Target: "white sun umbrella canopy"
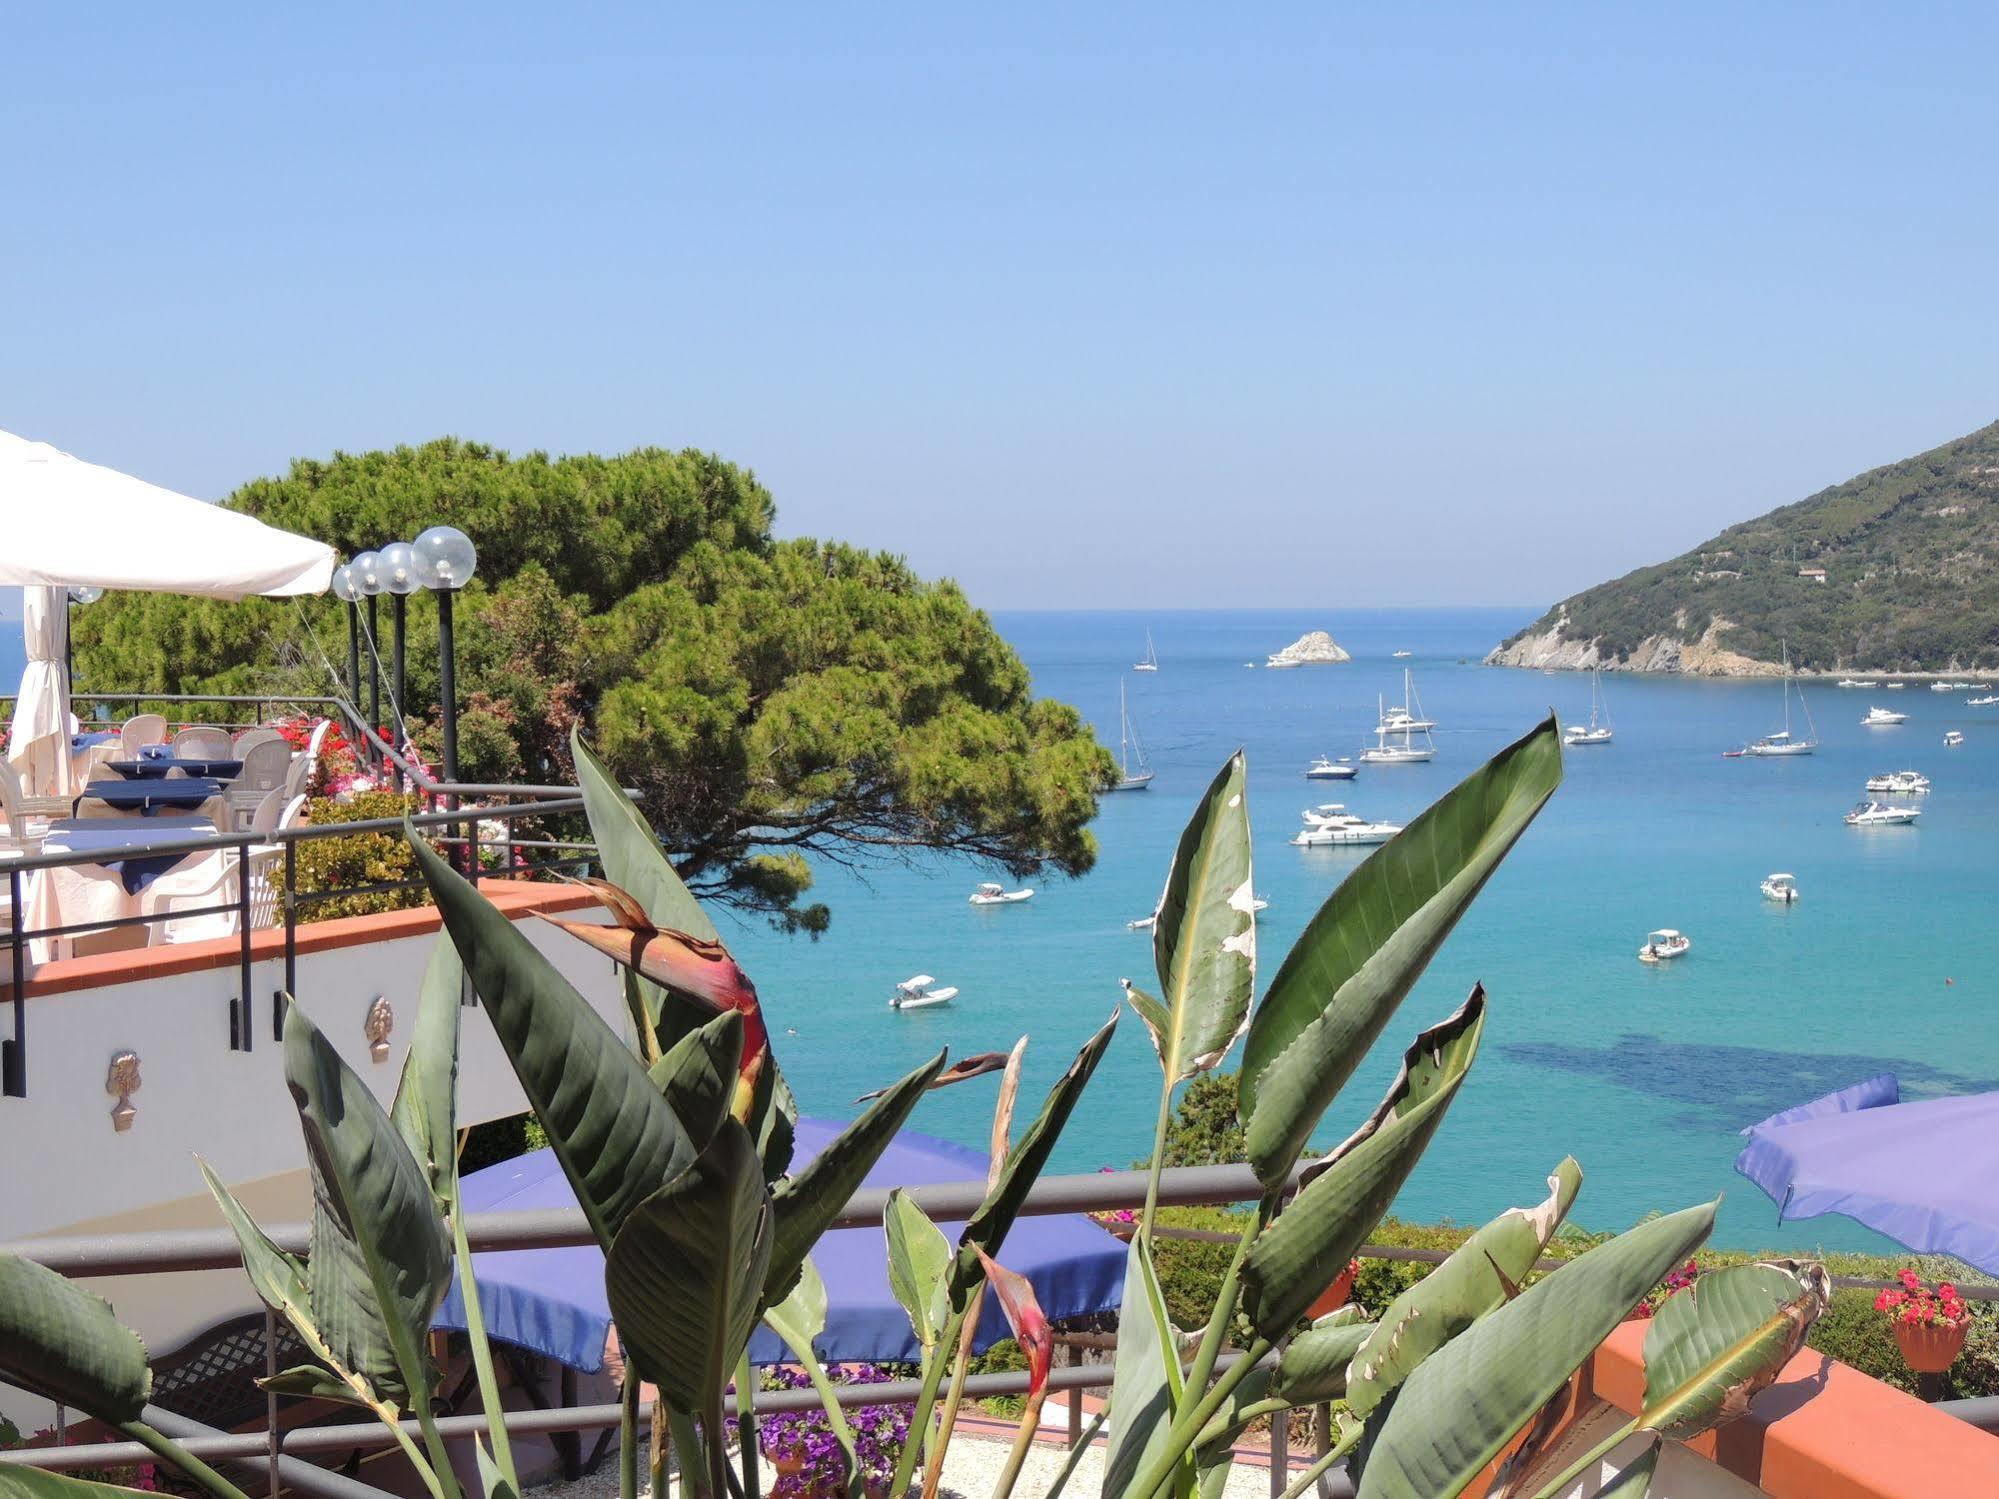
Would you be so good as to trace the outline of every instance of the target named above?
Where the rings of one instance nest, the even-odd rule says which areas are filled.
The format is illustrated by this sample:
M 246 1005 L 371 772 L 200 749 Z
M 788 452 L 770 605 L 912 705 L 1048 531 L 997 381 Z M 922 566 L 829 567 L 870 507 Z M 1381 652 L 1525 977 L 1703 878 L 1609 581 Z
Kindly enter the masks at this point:
M 24 634 L 28 657 L 8 743 L 8 757 L 27 774 L 36 794 L 68 794 L 68 737 L 72 730 L 66 665 L 66 588 L 86 585 L 108 590 L 168 592 L 227 599 L 312 594 L 327 589 L 336 559 L 330 546 L 72 456 L 56 448 L 0 431 L 0 585 L 25 588 Z

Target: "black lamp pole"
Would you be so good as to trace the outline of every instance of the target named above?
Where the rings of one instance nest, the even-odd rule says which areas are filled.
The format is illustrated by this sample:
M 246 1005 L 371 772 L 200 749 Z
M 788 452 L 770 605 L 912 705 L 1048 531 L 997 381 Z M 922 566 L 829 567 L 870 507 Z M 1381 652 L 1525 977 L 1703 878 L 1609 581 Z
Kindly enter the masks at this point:
M 381 692 L 379 649 L 378 609 L 377 596 L 371 593 L 367 597 L 367 606 L 369 650 L 368 654 L 370 698 L 369 709 L 369 727 L 371 731 L 380 726 Z
M 457 699 L 455 681 L 455 647 L 453 613 L 454 589 L 438 589 L 437 594 L 439 614 L 440 696 L 442 735 L 442 775 L 447 784 L 458 780 L 457 746 Z
M 398 723 L 402 723 L 407 712 L 405 657 L 405 641 L 407 598 L 403 593 L 392 594 L 393 661 L 392 670 L 393 696 L 392 700 Z M 399 790 L 404 780 L 399 768 L 395 777 Z
M 355 704 L 357 712 L 360 699 L 359 610 L 358 603 L 348 602 L 348 643 L 347 676 L 349 700 Z

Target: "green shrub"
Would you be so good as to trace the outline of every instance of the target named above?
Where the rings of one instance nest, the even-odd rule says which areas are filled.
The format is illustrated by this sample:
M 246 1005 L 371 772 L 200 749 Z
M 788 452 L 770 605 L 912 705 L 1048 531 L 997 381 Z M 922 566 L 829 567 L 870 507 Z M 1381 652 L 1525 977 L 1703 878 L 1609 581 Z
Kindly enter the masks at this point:
M 297 887 L 300 893 L 325 892 L 396 881 L 414 881 L 410 888 L 357 895 L 342 895 L 301 906 L 299 921 L 310 922 L 410 908 L 428 903 L 427 893 L 417 873 L 414 855 L 400 833 L 364 833 L 346 837 L 305 840 L 297 848 Z M 309 804 L 309 822 L 315 826 L 402 817 L 416 810 L 415 799 L 387 791 L 359 792 L 348 802 L 319 797 Z

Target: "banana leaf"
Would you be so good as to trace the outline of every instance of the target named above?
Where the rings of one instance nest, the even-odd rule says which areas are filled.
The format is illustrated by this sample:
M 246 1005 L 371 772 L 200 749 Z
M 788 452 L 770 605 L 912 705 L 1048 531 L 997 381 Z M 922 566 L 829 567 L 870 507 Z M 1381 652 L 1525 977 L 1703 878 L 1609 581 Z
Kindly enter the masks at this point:
M 1450 1499 L 1461 1491 L 1547 1403 L 1638 1301 L 1711 1233 L 1717 1203 L 1706 1203 L 1643 1224 L 1575 1259 L 1475 1323 L 1422 1362 L 1368 1423 L 1358 1490 L 1359 1499 Z
M 824 1283 L 809 1257 L 801 1263 L 799 1279 L 783 1302 L 764 1311 L 764 1322 L 777 1332 L 818 1393 L 832 1431 L 845 1456 L 848 1474 L 859 1473 L 852 1429 L 834 1386 L 817 1354 L 813 1341 L 825 1330 L 828 1301 Z
M 947 1053 L 941 1051 L 932 1060 L 903 1077 L 797 1173 L 780 1181 L 772 1191 L 774 1233 L 763 1284 L 763 1305 L 774 1305 L 787 1297 L 805 1257 L 895 1137 L 930 1084 L 946 1065 Z
M 637 1204 L 687 1168 L 697 1153 L 669 1104 L 627 1046 L 522 933 L 411 831 L 408 836 L 447 928 L 532 1107 L 601 1246 L 607 1251 L 618 1229 Z
M 977 1256 L 978 1250 L 996 1258 L 1025 1198 L 1053 1150 L 1071 1113 L 1108 1047 L 1119 1021 L 1115 1011 L 1105 1025 L 1084 1044 L 1069 1068 L 1048 1093 L 1041 1111 L 1008 1155 L 998 1176 L 962 1232 L 951 1284 L 953 1307 L 967 1306 L 972 1289 L 984 1283 Z
M 119 1323 L 107 1302 L 36 1262 L 0 1253 L 0 1379 L 115 1424 L 137 1419 L 150 1396 L 152 1380 L 145 1347 L 135 1332 Z
M 1595 1499 L 1646 1499 L 1660 1457 L 1661 1447 L 1655 1443 L 1650 1449 L 1621 1470 L 1596 1491 Z
M 1830 1285 L 1822 1265 L 1807 1264 L 1794 1270 L 1759 1264 L 1710 1271 L 1699 1276 L 1691 1288 L 1666 1298 L 1651 1321 L 1644 1344 L 1646 1391 L 1638 1427 L 1682 1442 L 1740 1417 L 1755 1394 L 1772 1382 L 1799 1348 L 1829 1299 Z
M 1360 865 L 1316 913 L 1281 965 L 1249 1026 L 1239 1084 L 1239 1113 L 1244 1122 L 1250 1161 L 1267 1188 L 1282 1184 L 1329 1103 L 1352 1075 L 1434 953 L 1561 780 L 1561 750 L 1553 716 L 1480 768 Z
M 1378 1323 L 1328 1319 L 1293 1337 L 1283 1349 L 1268 1389 L 1271 1396 L 1298 1406 L 1349 1397 L 1349 1367 L 1357 1353 L 1378 1330 Z
M 1168 1082 L 1177 1082 L 1212 1068 L 1226 1055 L 1246 1026 L 1255 980 L 1255 927 L 1251 845 L 1244 754 L 1238 749 L 1211 783 L 1180 837 L 1153 929 L 1154 955 L 1166 1025 L 1153 1035 Z
M 244 1268 L 259 1297 L 291 1326 L 309 1352 L 331 1369 L 336 1359 L 315 1319 L 305 1265 L 272 1243 L 204 1160 L 196 1161 L 226 1223 L 236 1236 Z M 380 1407 L 359 1377 L 349 1370 L 335 1370 L 340 1393 L 321 1389 L 315 1380 L 310 1391 L 331 1398 L 357 1401 L 374 1409 Z M 298 1369 L 273 1376 L 281 1393 L 301 1393 L 297 1387 L 305 1377 Z
M 1171 1322 L 1149 1250 L 1149 1234 L 1139 1232 L 1128 1243 L 1124 1306 L 1115 1353 L 1108 1444 L 1102 1499 L 1119 1499 L 1163 1451 L 1185 1389 L 1178 1333 Z
M 706 1412 L 733 1372 L 756 1323 L 773 1238 L 770 1197 L 749 1133 L 733 1119 L 726 1119 L 691 1168 L 638 1205 L 615 1238 L 604 1269 L 607 1300 L 633 1368 L 678 1412 Z
M 300 1116 L 314 1196 L 307 1287 L 311 1316 L 339 1368 L 358 1374 L 382 1402 L 408 1408 L 428 1396 L 433 1374 L 426 1345 L 431 1319 L 449 1286 L 451 1247 L 428 1178 L 371 1092 L 314 1025 L 303 1006 L 288 1006 L 283 1043 L 286 1080 Z
M 1256 1239 L 1243 1268 L 1244 1310 L 1261 1335 L 1275 1344 L 1303 1317 L 1308 1307 L 1344 1268 L 1386 1210 L 1434 1134 L 1476 1055 L 1486 1013 L 1483 988 L 1475 988 L 1464 1005 L 1444 1022 L 1418 1036 L 1381 1105 L 1356 1133 L 1307 1171 L 1303 1190 Z
M 673 870 L 660 841 L 602 760 L 593 752 L 578 729 L 572 729 L 571 746 L 586 812 L 606 876 L 636 899 L 657 927 L 712 941 L 720 939 L 718 931 L 697 900 Z
M 891 1190 L 883 1218 L 889 1286 L 907 1315 L 920 1346 L 926 1355 L 935 1345 L 949 1315 L 945 1291 L 953 1254 L 949 1239 L 901 1188 Z
M 422 1167 L 441 1208 L 447 1209 L 456 1170 L 457 1143 L 455 1129 L 461 999 L 464 970 L 451 941 L 441 934 L 433 946 L 420 985 L 415 1029 L 390 1112 L 391 1120 L 412 1155 Z
M 692 1144 L 704 1149 L 723 1119 L 729 1117 L 736 1091 L 744 1034 L 742 1016 L 733 1010 L 717 1016 L 676 1043 L 648 1071 L 648 1076 L 666 1097 Z
M 1373 1335 L 1355 1351 L 1345 1397 L 1355 1415 L 1364 1419 L 1421 1361 L 1476 1320 L 1517 1293 L 1572 1205 L 1583 1176 L 1574 1158 L 1566 1158 L 1548 1178 L 1549 1196 L 1533 1208 L 1511 1208 L 1476 1232 L 1425 1278 L 1405 1290 L 1383 1311 Z

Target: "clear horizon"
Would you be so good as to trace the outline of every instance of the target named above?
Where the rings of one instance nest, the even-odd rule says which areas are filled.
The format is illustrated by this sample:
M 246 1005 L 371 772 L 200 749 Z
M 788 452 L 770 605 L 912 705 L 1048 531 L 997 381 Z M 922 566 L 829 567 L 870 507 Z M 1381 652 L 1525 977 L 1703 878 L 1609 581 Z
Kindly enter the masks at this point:
M 0 426 L 207 499 L 307 458 L 456 434 L 520 452 L 701 446 L 754 470 L 777 497 L 780 528 L 898 552 L 991 609 L 1258 605 L 1333 594 L 1352 607 L 1510 595 L 1548 603 L 1687 549 L 1725 526 L 1976 429 L 1999 414 L 1999 310 L 1987 292 L 1999 204 L 1980 190 L 1999 112 L 1988 74 L 1999 14 L 1934 5 L 1883 12 L 1700 5 L 1654 14 L 1555 4 L 1516 14 L 1461 3 L 1395 16 L 1114 6 L 1089 11 L 661 14 L 633 5 L 576 14 L 524 7 L 203 12 L 40 7 L 17 15 L 5 121 L 16 178 L 0 273 L 13 289 Z

